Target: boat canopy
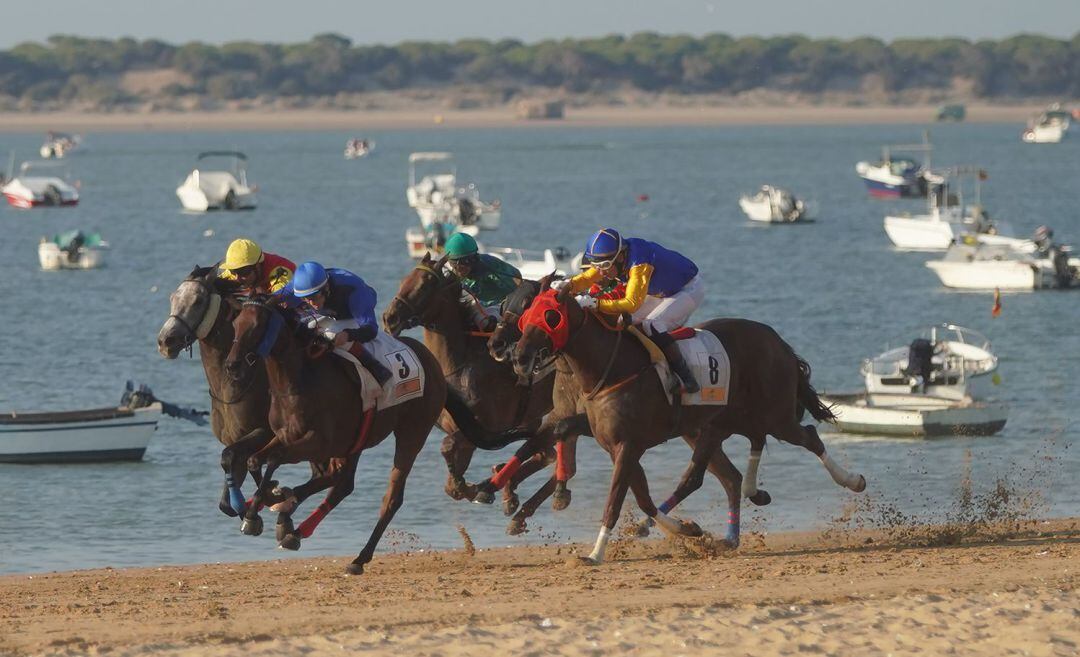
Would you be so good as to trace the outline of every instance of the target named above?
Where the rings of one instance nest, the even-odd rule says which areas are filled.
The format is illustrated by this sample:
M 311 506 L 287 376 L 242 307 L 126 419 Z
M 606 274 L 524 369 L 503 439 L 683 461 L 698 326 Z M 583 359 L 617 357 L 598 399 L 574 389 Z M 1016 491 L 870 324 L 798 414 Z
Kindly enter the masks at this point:
M 37 160 L 33 161 L 25 161 L 21 163 L 20 170 L 20 175 L 25 175 L 31 171 L 47 169 L 58 170 L 62 172 L 60 177 L 67 177 L 70 168 L 68 163 L 60 161 L 44 160 Z
M 443 161 L 453 159 L 453 154 L 448 152 L 415 152 L 409 155 L 409 162 L 412 163 L 420 161 Z
M 198 153 L 197 160 L 200 160 L 211 157 L 233 157 L 240 160 L 246 161 L 248 158 L 244 153 L 237 151 L 208 151 Z

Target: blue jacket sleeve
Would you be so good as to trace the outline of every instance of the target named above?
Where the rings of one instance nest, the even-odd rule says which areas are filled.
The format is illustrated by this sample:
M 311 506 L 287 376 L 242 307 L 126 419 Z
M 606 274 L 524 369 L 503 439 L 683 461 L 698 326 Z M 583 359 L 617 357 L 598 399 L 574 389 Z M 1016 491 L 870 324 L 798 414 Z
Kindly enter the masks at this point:
M 366 342 L 376 337 L 378 330 L 378 323 L 374 313 L 377 300 L 377 295 L 374 289 L 364 284 L 358 285 L 349 298 L 349 308 L 351 316 L 359 323 L 359 328 L 348 329 L 349 336 L 358 342 Z

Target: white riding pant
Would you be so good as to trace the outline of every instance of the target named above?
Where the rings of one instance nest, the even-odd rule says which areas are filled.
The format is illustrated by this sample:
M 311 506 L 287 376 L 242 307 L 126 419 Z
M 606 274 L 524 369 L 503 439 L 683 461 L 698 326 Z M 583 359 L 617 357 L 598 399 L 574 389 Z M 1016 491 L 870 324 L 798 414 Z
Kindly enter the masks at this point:
M 647 296 L 639 309 L 632 314 L 633 323 L 641 326 L 648 336 L 653 332 L 667 332 L 685 325 L 693 313 L 705 298 L 705 286 L 699 274 L 686 284 L 680 291 L 669 297 Z

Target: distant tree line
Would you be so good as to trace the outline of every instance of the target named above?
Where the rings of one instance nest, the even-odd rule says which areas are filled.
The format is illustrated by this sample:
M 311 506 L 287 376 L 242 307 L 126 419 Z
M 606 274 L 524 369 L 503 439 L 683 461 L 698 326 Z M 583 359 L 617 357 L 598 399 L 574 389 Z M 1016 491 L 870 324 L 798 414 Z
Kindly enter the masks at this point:
M 538 86 L 575 93 L 629 88 L 680 93 L 737 93 L 760 88 L 810 93 L 855 89 L 869 78 L 885 93 L 916 89 L 963 89 L 970 97 L 1080 96 L 1080 34 L 1068 41 L 1026 34 L 998 41 L 969 41 L 955 38 L 898 40 L 888 43 L 872 38 L 841 40 L 788 36 L 764 38 L 712 34 L 701 38 L 641 33 L 627 37 L 551 40 L 528 44 L 515 40 L 464 40 L 452 43 L 407 42 L 392 46 L 359 46 L 336 34 L 322 34 L 300 44 L 236 42 L 218 46 L 195 42 L 177 46 L 157 40 L 107 40 L 54 35 L 44 43 L 24 43 L 0 53 L 0 96 L 27 101 L 86 101 L 107 104 L 195 94 L 221 100 L 274 96 L 330 96 L 342 93 L 472 85 L 510 89 Z M 128 73 L 170 70 L 176 80 L 152 89 L 135 89 L 122 81 Z

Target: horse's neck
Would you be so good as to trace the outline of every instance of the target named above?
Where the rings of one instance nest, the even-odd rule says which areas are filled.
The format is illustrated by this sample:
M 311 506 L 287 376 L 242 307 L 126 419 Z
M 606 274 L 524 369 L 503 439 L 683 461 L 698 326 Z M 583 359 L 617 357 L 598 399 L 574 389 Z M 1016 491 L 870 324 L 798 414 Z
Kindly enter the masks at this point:
M 264 360 L 270 392 L 275 404 L 279 404 L 288 399 L 297 395 L 302 363 L 300 349 L 290 344 L 281 353 L 268 355 Z
M 231 322 L 227 316 L 227 312 L 222 311 L 206 338 L 199 340 L 200 350 L 200 356 L 209 385 L 216 387 L 223 384 L 227 385 L 230 378 L 224 375 L 224 366 L 233 341 L 233 333 L 231 329 Z
M 562 352 L 575 377 L 581 386 L 583 392 L 588 393 L 600 383 L 610 361 L 610 369 L 603 383 L 606 387 L 617 383 L 638 372 L 648 363 L 648 356 L 633 336 L 624 335 L 620 338 L 620 333 L 604 328 L 597 317 L 588 317 L 577 331 L 572 334 Z M 619 354 L 613 354 L 617 348 Z
M 466 313 L 457 299 L 442 295 L 438 301 L 440 307 L 432 322 L 424 330 L 424 342 L 446 372 L 458 371 L 466 365 L 470 359 L 469 346 L 469 336 L 465 327 Z

